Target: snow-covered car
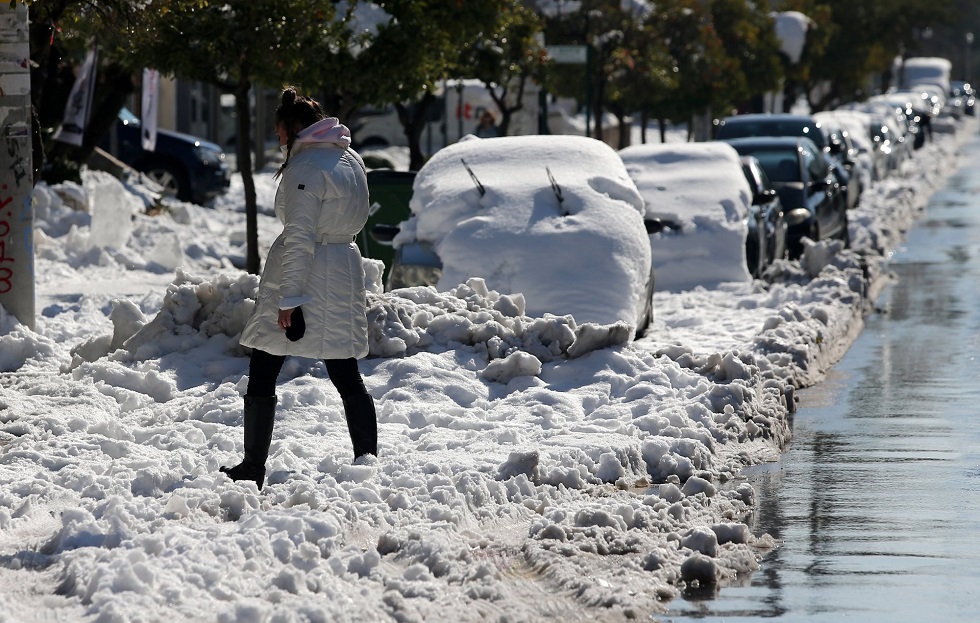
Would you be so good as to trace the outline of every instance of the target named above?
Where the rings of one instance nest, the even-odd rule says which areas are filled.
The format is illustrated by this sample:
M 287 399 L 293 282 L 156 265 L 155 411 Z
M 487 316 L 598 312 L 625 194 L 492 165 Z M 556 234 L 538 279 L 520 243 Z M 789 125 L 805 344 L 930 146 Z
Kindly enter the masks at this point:
M 813 117 L 828 127 L 832 153 L 836 152 L 840 160 L 849 160 L 853 162 L 852 175 L 857 175 L 861 184 L 862 192 L 870 188 L 875 181 L 884 177 L 887 171 L 887 154 L 877 148 L 871 137 L 872 114 L 860 111 L 832 110 L 814 113 Z
M 961 80 L 950 81 L 950 104 L 955 107 L 961 110 L 964 115 L 975 116 L 976 92 L 969 82 Z
M 865 169 L 870 163 L 870 158 L 861 163 L 858 150 L 851 138 L 849 131 L 832 116 L 819 116 L 815 113 L 814 118 L 819 120 L 825 130 L 828 140 L 828 156 L 834 160 L 836 164 L 844 168 L 848 175 L 848 183 L 846 189 L 847 209 L 853 209 L 860 203 L 861 197 L 870 184 L 870 177 Z
M 907 118 L 894 107 L 883 102 L 866 101 L 862 102 L 850 102 L 837 110 L 860 111 L 868 113 L 874 118 L 870 128 L 872 140 L 886 155 L 888 175 L 900 172 L 905 163 L 911 159 L 914 149 L 914 136 L 910 132 Z
M 657 290 L 687 290 L 698 286 L 713 287 L 726 282 L 746 282 L 752 279 L 746 257 L 746 240 L 748 233 L 748 219 L 752 217 L 752 194 L 742 169 L 738 153 L 730 146 L 722 142 L 664 143 L 636 145 L 624 148 L 619 153 L 646 204 L 646 217 L 661 220 L 664 230 L 652 236 L 653 263 L 657 269 Z M 759 238 L 755 244 L 763 247 L 760 230 L 754 229 Z
M 654 280 L 648 229 L 657 230 L 657 221 L 645 222 L 643 199 L 616 152 L 599 140 L 569 135 L 532 135 L 481 139 L 471 136 L 438 151 L 417 173 L 410 202 L 411 216 L 399 224 L 392 240 L 395 253 L 387 285 L 388 290 L 419 285 L 431 285 L 441 291 L 451 289 L 473 277 L 483 278 L 488 288 L 506 294 L 523 293 L 527 315 L 572 315 L 578 324 L 628 322 L 640 333 L 651 323 Z

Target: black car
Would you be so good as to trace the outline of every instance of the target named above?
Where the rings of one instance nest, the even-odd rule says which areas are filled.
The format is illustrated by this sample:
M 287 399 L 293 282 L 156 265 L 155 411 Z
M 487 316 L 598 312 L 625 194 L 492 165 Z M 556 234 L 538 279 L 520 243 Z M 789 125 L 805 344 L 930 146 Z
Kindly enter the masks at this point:
M 804 236 L 814 241 L 836 238 L 849 242 L 846 202 L 841 186 L 835 177 L 829 159 L 809 139 L 797 137 L 758 137 L 725 140 L 740 154 L 755 156 L 768 176 L 782 203 L 788 228 L 787 235 L 790 258 L 798 258 L 802 254 L 803 246 L 801 241 Z
M 839 161 L 833 152 L 829 133 L 822 123 L 810 115 L 787 113 L 764 113 L 760 114 L 745 114 L 730 116 L 719 121 L 715 130 L 715 139 L 726 140 L 734 138 L 776 136 L 803 137 L 812 141 L 817 148 L 829 157 L 832 172 L 848 200 L 849 208 L 857 205 L 861 191 L 859 187 L 850 188 L 852 176 L 845 162 Z
M 825 126 L 828 139 L 828 153 L 834 160 L 837 166 L 843 167 L 849 177 L 846 190 L 847 206 L 850 210 L 859 204 L 864 189 L 860 172 L 857 167 L 858 150 L 852 141 L 848 131 L 838 124 L 827 122 Z
M 149 178 L 163 187 L 165 193 L 183 201 L 204 204 L 210 199 L 224 192 L 230 185 L 229 168 L 225 161 L 225 155 L 218 145 L 193 136 L 159 129 L 157 133 L 155 150 L 151 152 L 142 148 L 142 127 L 139 119 L 125 107 L 118 115 L 118 122 L 100 146 L 124 163 L 146 174 Z
M 748 221 L 749 231 L 746 241 L 746 255 L 749 269 L 754 278 L 760 278 L 767 267 L 778 259 L 784 259 L 787 254 L 787 225 L 781 200 L 757 158 L 753 156 L 740 156 L 742 168 L 753 195 L 750 215 Z

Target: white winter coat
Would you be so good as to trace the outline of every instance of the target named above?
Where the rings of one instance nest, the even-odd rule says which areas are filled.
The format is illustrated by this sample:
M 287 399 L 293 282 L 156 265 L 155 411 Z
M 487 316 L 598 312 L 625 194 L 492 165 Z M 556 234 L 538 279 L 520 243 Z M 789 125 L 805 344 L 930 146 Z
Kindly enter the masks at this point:
M 330 117 L 298 133 L 287 165 L 282 174 L 275 201 L 275 211 L 285 228 L 273 243 L 262 272 L 255 308 L 240 338 L 241 345 L 277 355 L 293 355 L 321 359 L 361 358 L 368 353 L 365 282 L 360 252 L 352 241 L 364 226 L 369 214 L 368 188 L 363 162 L 350 148 L 349 130 Z M 290 342 L 277 324 L 279 310 L 302 305 L 306 327 L 304 338 Z

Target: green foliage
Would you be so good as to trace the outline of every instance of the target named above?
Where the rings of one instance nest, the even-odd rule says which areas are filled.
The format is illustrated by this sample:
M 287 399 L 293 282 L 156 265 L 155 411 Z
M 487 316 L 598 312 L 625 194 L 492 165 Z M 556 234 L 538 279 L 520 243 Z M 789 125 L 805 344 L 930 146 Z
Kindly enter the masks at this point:
M 871 77 L 877 75 L 888 77 L 893 60 L 898 56 L 918 54 L 923 44 L 923 33 L 929 29 L 936 29 L 952 24 L 958 16 L 963 17 L 964 3 L 959 0 L 865 0 L 858 2 L 851 0 L 784 0 L 782 10 L 798 10 L 815 21 L 808 34 L 803 57 L 798 65 L 786 64 L 791 88 L 798 86 L 807 95 L 811 108 L 819 110 L 844 102 L 867 97 L 872 86 Z M 978 15 L 973 14 L 973 22 L 976 27 Z
M 518 0 L 499 0 L 497 11 L 480 35 L 461 51 L 458 78 L 479 78 L 487 87 L 489 93 L 503 114 L 499 124 L 501 135 L 506 135 L 511 114 L 522 108 L 525 89 L 529 80 L 541 82 L 548 68 L 548 60 L 537 36 L 541 29 L 541 23 L 538 17 Z
M 739 104 L 763 93 L 778 90 L 783 73 L 779 56 L 780 44 L 775 32 L 774 21 L 760 5 L 742 0 L 711 0 L 710 11 L 714 29 L 722 44 L 725 57 L 732 62 L 732 72 L 727 81 L 729 104 Z
M 360 97 L 376 105 L 396 104 L 409 142 L 411 168 L 419 168 L 424 160 L 418 141 L 439 82 L 463 73 L 460 51 L 482 35 L 488 24 L 493 24 L 499 7 L 499 0 L 464 3 L 460 0 L 387 0 L 382 7 L 391 17 L 390 21 L 380 26 L 377 35 L 369 37 L 364 43 L 368 46 L 354 58 L 347 59 L 349 65 L 343 71 L 354 81 L 365 81 Z
M 309 60 L 307 45 L 331 39 L 339 25 L 334 20 L 334 5 L 327 1 L 305 0 L 227 0 L 215 3 L 205 0 L 148 0 L 145 11 L 157 18 L 130 29 L 127 34 L 133 51 L 145 65 L 155 67 L 165 72 L 231 89 L 243 84 L 254 82 L 278 86 L 296 79 L 304 62 Z
M 637 111 L 657 118 L 688 122 L 693 112 L 727 110 L 778 86 L 783 73 L 778 54 L 779 45 L 772 20 L 761 4 L 739 0 L 663 0 L 644 6 L 597 0 L 585 1 L 581 11 L 547 21 L 545 31 L 549 43 L 590 45 L 594 52 L 595 109 L 606 108 L 623 113 Z M 569 85 L 581 84 L 581 67 L 555 67 L 547 83 L 549 87 L 564 95 L 574 95 Z

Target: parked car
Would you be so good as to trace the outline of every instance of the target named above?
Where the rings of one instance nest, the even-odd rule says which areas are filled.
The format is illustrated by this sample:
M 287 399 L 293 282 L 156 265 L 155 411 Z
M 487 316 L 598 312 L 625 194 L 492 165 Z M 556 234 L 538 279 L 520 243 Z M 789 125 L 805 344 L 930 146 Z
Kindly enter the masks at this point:
M 830 110 L 814 113 L 814 118 L 820 121 L 828 130 L 831 153 L 836 155 L 838 160 L 851 163 L 849 171 L 852 177 L 857 177 L 862 193 L 873 185 L 875 181 L 885 176 L 886 155 L 876 150 L 870 134 L 872 119 L 869 114 L 857 111 Z
M 818 119 L 811 115 L 784 113 L 768 113 L 764 114 L 745 114 L 726 117 L 719 122 L 716 131 L 716 139 L 723 140 L 734 138 L 760 136 L 784 136 L 809 138 L 830 160 L 831 168 L 847 199 L 848 207 L 854 207 L 859 201 L 862 190 L 858 179 L 853 181 L 847 163 L 839 160 L 831 150 L 831 142 L 827 130 Z
M 864 101 L 851 103 L 843 106 L 837 110 L 857 111 L 865 113 L 871 116 L 870 135 L 877 149 L 885 155 L 885 170 L 887 176 L 900 171 L 904 163 L 910 159 L 914 150 L 906 116 L 898 112 L 895 108 L 883 102 Z
M 846 203 L 828 160 L 811 140 L 800 137 L 755 137 L 726 140 L 739 154 L 755 156 L 770 179 L 782 202 L 788 229 L 788 245 L 790 258 L 799 258 L 803 249 L 802 238 L 806 237 L 816 242 L 830 238 L 839 238 L 849 244 L 848 225 Z
M 975 115 L 976 92 L 970 83 L 963 81 L 950 81 L 950 97 L 954 106 L 961 108 L 964 114 L 971 116 Z
M 155 150 L 151 152 L 142 148 L 142 126 L 139 119 L 125 107 L 119 113 L 115 127 L 102 141 L 101 147 L 126 164 L 144 173 L 163 188 L 165 193 L 180 200 L 201 204 L 224 192 L 230 186 L 230 173 L 224 154 L 218 145 L 194 136 L 158 129 Z
M 578 324 L 629 322 L 640 335 L 652 320 L 654 276 L 649 231 L 659 231 L 659 222 L 644 218 L 644 201 L 616 152 L 598 140 L 570 135 L 531 135 L 481 139 L 471 136 L 436 152 L 416 174 L 410 201 L 411 216 L 403 222 L 375 225 L 372 235 L 393 242 L 394 256 L 386 288 L 391 289 L 430 285 L 444 292 L 474 277 L 482 278 L 488 288 L 503 294 L 523 293 L 527 315 L 572 315 Z
M 674 291 L 689 290 L 699 286 L 714 287 L 723 282 L 750 282 L 752 261 L 746 260 L 746 240 L 750 230 L 757 239 L 754 243 L 757 249 L 762 247 L 763 228 L 750 228 L 752 194 L 735 150 L 721 142 L 700 142 L 696 143 L 658 143 L 629 146 L 618 152 L 644 200 L 647 217 L 658 219 L 665 229 L 653 237 L 653 261 L 657 271 L 657 289 Z
M 753 196 L 751 208 L 752 215 L 748 220 L 749 230 L 746 240 L 746 255 L 752 275 L 758 279 L 772 263 L 787 256 L 787 234 L 788 228 L 781 200 L 759 160 L 754 156 L 740 156 L 743 172 L 749 184 Z
M 910 90 L 896 91 L 869 97 L 868 102 L 883 103 L 891 107 L 899 114 L 904 116 L 913 141 L 912 145 L 913 149 L 920 149 L 925 143 L 927 139 L 931 139 L 933 117 L 939 115 L 939 110 L 927 102 L 928 93 Z
M 870 185 L 867 177 L 861 169 L 858 151 L 854 145 L 849 133 L 840 123 L 833 119 L 822 120 L 828 139 L 828 148 L 827 153 L 833 161 L 835 166 L 841 167 L 846 171 L 848 182 L 845 189 L 846 201 L 848 209 L 853 209 L 859 204 L 865 189 Z

